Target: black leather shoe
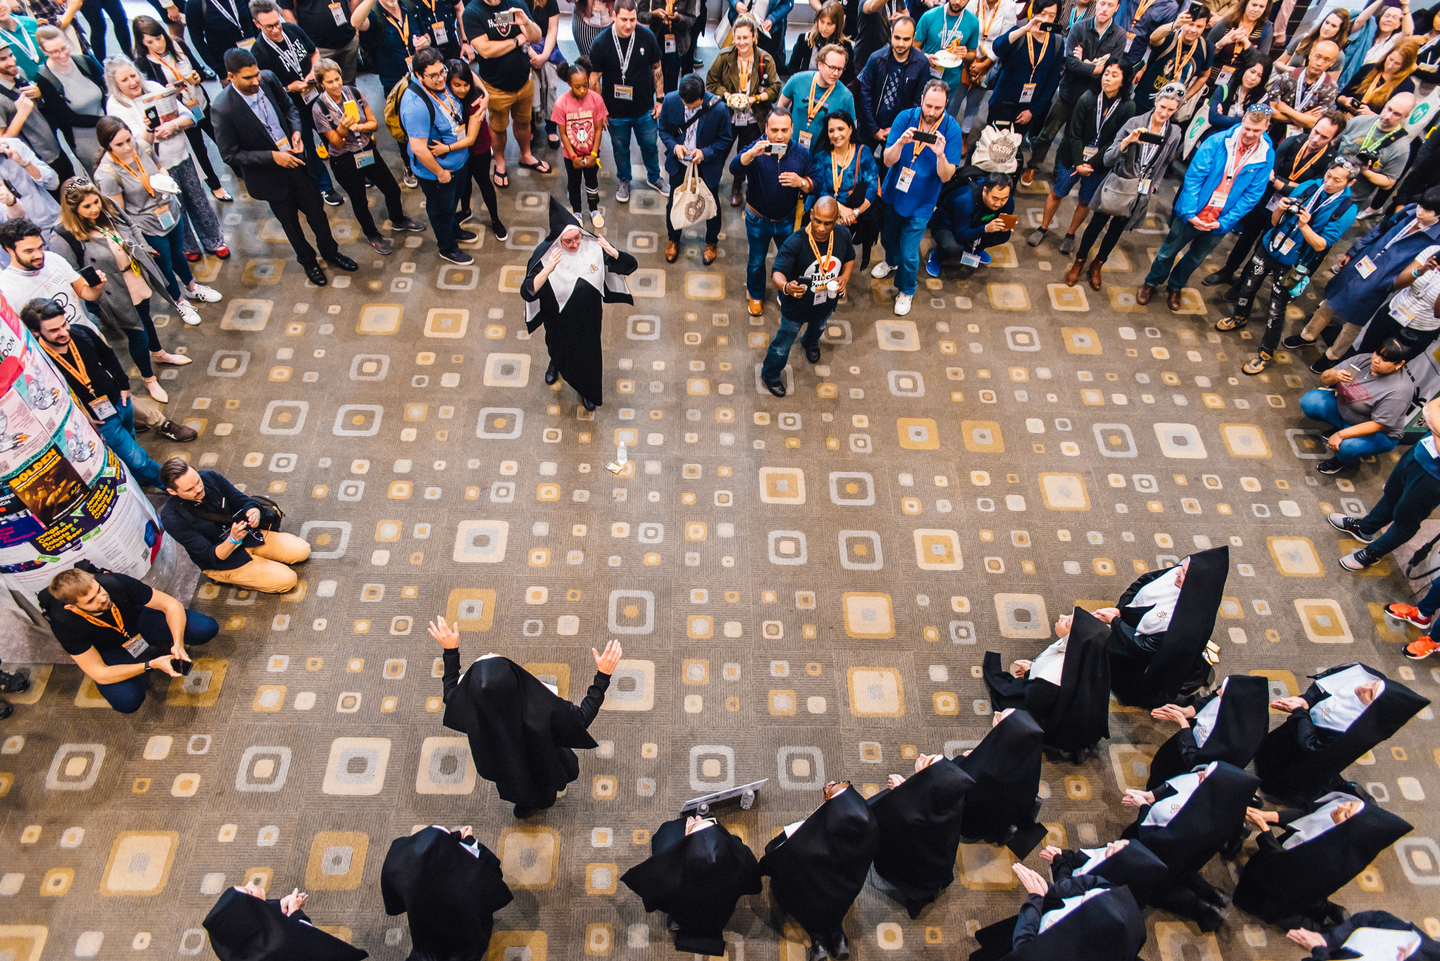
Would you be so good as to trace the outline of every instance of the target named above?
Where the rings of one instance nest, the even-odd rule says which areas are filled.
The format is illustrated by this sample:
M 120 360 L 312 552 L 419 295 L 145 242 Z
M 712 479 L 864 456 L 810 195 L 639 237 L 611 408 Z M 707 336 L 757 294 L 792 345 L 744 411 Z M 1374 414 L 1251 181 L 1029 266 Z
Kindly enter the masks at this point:
M 763 382 L 771 394 L 778 398 L 782 398 L 786 396 L 786 389 L 783 381 L 769 382 Z
M 304 268 L 307 278 L 314 285 L 323 287 L 328 285 L 328 279 L 322 267 L 321 268 L 318 263 L 309 265 Z
M 1319 374 L 1334 367 L 1339 361 L 1332 360 L 1323 354 L 1317 360 L 1310 365 L 1309 369 L 1314 373 Z
M 851 955 L 850 946 L 848 940 L 842 933 L 835 940 L 831 946 L 831 953 L 837 961 L 848 961 Z
M 587 412 L 592 412 L 596 409 L 596 405 L 591 401 L 589 399 L 582 396 L 581 401 L 582 405 Z
M 821 353 L 818 346 L 811 348 L 806 348 L 805 352 L 807 359 L 810 363 L 815 364 L 819 362 L 821 358 Z
M 1297 334 L 1285 338 L 1282 342 L 1282 346 L 1289 350 L 1300 350 L 1314 345 L 1316 341 L 1307 340 L 1301 335 Z
M 544 380 L 547 385 L 553 385 L 558 380 L 559 376 L 554 361 L 551 361 L 545 374 Z
M 1216 271 L 1205 276 L 1202 281 L 1203 285 L 1209 287 L 1217 286 L 1221 284 L 1233 284 L 1233 277 L 1223 271 Z
M 358 265 L 354 260 L 343 254 L 337 253 L 325 257 L 326 261 L 337 268 L 347 272 L 353 272 L 358 270 Z
M 1237 303 L 1239 298 L 1239 290 L 1238 286 L 1232 286 L 1223 293 L 1222 298 L 1226 303 Z

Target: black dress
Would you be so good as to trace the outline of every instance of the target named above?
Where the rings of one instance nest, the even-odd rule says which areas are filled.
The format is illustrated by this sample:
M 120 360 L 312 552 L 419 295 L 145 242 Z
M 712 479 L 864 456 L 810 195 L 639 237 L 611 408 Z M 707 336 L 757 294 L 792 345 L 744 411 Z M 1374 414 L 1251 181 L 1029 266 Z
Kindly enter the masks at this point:
M 1419 937 L 1419 944 L 1415 952 L 1409 955 L 1406 961 L 1440 961 L 1440 944 L 1429 938 L 1421 928 L 1385 911 L 1373 910 L 1355 914 L 1325 934 L 1326 945 L 1313 950 L 1307 961 L 1333 961 L 1361 957 L 1361 952 L 1345 948 L 1345 943 L 1353 937 L 1357 939 L 1364 937 L 1366 929 L 1411 932 Z
M 1099 877 L 1081 876 L 1058 879 L 1043 896 L 1030 894 L 1017 915 L 980 929 L 974 935 L 981 948 L 969 954 L 970 961 L 1134 961 L 1147 938 L 1145 918 L 1128 887 L 1111 887 Z M 1064 908 L 1066 899 L 1083 897 L 1088 894 L 1088 898 L 1041 933 L 1039 929 L 1045 914 Z
M 1190 704 L 1197 712 L 1189 727 L 1179 730 L 1161 746 L 1152 760 L 1147 788 L 1152 791 L 1169 779 L 1211 761 L 1222 760 L 1242 769 L 1248 766 L 1269 730 L 1269 691 L 1267 678 L 1247 675 L 1231 675 L 1224 681 L 1224 693 L 1198 697 Z M 1213 704 L 1214 722 L 1202 745 L 1197 743 L 1197 725 Z
M 1008 846 L 1017 858 L 1023 858 L 1044 838 L 1047 829 L 1035 820 L 1039 810 L 1039 785 L 1041 776 L 1043 731 L 1037 721 L 1025 711 L 1017 709 L 994 726 L 969 754 L 955 757 L 951 762 L 974 780 L 974 787 L 968 792 L 962 815 L 962 833 L 964 837 Z
M 493 929 L 493 914 L 513 901 L 513 895 L 503 879 L 501 865 L 497 857 L 474 837 L 463 840 L 459 833 L 432 826 L 393 841 L 383 863 L 380 884 L 387 915 L 406 914 L 413 948 L 408 961 L 483 961 Z
M 312 925 L 302 910 L 287 916 L 283 913 L 279 900 L 263 900 L 229 886 L 201 923 L 209 935 L 211 947 L 220 961 L 295 961 L 302 958 L 308 961 L 357 961 L 369 957 L 368 953 L 347 943 Z
M 882 790 L 868 800 L 880 829 L 880 841 L 874 860 L 875 873 L 896 888 L 912 920 L 953 881 L 957 850 L 961 839 L 961 819 L 966 793 L 974 783 L 970 777 L 942 758 L 910 777 L 897 788 Z
M 1000 653 L 988 651 L 984 658 L 984 676 L 995 711 L 1022 706 L 1039 722 L 1045 734 L 1045 744 L 1067 751 L 1087 750 L 1109 735 L 1110 668 L 1107 647 L 1110 628 L 1081 608 L 1075 607 L 1072 626 L 1063 654 L 1063 664 L 1058 683 L 1034 676 L 1034 667 L 1023 679 L 1006 672 Z

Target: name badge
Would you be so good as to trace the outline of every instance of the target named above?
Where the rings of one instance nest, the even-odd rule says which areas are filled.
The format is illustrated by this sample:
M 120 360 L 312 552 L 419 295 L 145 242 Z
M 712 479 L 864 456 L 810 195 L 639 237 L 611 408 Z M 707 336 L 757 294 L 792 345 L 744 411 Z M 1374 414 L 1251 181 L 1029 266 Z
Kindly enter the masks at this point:
M 117 410 L 111 400 L 107 397 L 100 397 L 90 403 L 91 412 L 96 420 L 104 421 L 112 417 L 117 415 Z
M 975 253 L 967 251 L 962 254 L 960 260 L 963 267 L 978 267 L 980 264 L 980 257 Z
M 612 86 L 613 95 L 616 100 L 633 101 L 634 97 L 633 92 L 633 86 L 617 85 Z
M 1085 146 L 1082 151 L 1082 162 L 1088 164 L 1091 159 L 1099 152 L 1098 147 L 1094 146 Z
M 1127 31 L 1126 36 L 1126 41 L 1124 49 L 1124 53 L 1129 53 L 1131 49 L 1136 36 L 1134 32 Z
M 362 169 L 375 163 L 374 149 L 373 148 L 358 152 L 354 156 L 356 167 Z
M 197 124 L 201 123 L 204 118 L 204 114 L 203 107 L 197 102 L 187 105 L 192 116 L 192 120 Z
M 148 641 L 142 636 L 138 636 L 131 639 L 123 645 L 124 649 L 132 658 L 139 659 L 141 654 L 145 652 L 149 645 Z
M 448 41 L 448 34 L 443 22 L 434 22 L 431 29 L 436 45 L 445 45 Z
M 167 232 L 174 228 L 178 221 L 169 204 L 165 204 L 156 208 L 156 215 L 163 230 Z
M 677 52 L 676 37 L 672 34 L 666 34 L 664 37 L 664 53 L 673 54 Z
M 1141 179 L 1139 182 L 1137 191 L 1139 195 L 1148 195 L 1151 191 L 1152 183 L 1150 179 Z
M 285 152 L 289 151 L 290 147 L 289 141 L 283 138 L 277 138 L 274 142 L 278 151 Z
M 1296 243 L 1294 238 L 1287 238 L 1282 244 L 1279 253 L 1282 257 L 1288 255 L 1295 247 Z
M 813 138 L 812 133 L 808 131 L 802 131 L 799 135 L 799 142 L 802 147 L 809 148 Z
M 1270 199 L 1266 205 L 1266 209 L 1272 211 L 1276 210 L 1284 199 L 1285 199 L 1283 195 L 1277 192 Z
M 930 68 L 930 76 L 935 79 L 940 79 L 944 72 L 943 68 L 932 64 Z
M 241 40 L 236 43 L 236 47 L 249 51 L 251 51 L 257 39 L 252 37 Z
M 1216 81 L 1217 85 L 1227 85 L 1230 81 L 1234 72 L 1234 67 L 1224 67 L 1219 73 Z
M 1205 207 L 1216 209 L 1218 211 L 1223 211 L 1225 205 L 1228 199 L 1228 191 L 1215 190 Z
M 896 186 L 897 190 L 903 193 L 908 191 L 914 178 L 915 172 L 913 168 L 906 167 L 902 169 L 897 179 Z
M 1373 274 L 1377 268 L 1367 255 L 1361 258 L 1356 264 L 1356 269 L 1362 278 L 1367 278 Z
M 341 25 L 347 22 L 347 18 L 341 5 L 339 2 L 333 2 L 328 5 L 336 26 Z
M 1019 99 L 1019 103 L 1028 103 L 1032 101 L 1037 85 L 1033 83 L 1022 84 L 1022 90 Z
M 1394 312 L 1400 314 L 1404 326 L 1408 326 L 1416 320 L 1416 312 L 1407 308 L 1396 304 L 1394 307 Z

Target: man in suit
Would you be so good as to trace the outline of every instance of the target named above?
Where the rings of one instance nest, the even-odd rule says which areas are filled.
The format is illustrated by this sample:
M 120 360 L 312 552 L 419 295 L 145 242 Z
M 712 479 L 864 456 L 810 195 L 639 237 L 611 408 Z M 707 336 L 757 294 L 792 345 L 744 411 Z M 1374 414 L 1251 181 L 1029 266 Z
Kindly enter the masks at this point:
M 688 163 L 699 162 L 701 178 L 714 197 L 719 197 L 719 180 L 724 168 L 724 162 L 734 139 L 729 112 L 720 98 L 708 93 L 699 74 L 687 74 L 679 83 L 678 90 L 665 95 L 659 120 L 659 134 L 666 151 L 666 168 L 671 190 L 665 218 L 669 232 L 665 256 L 668 263 L 678 259 L 681 231 L 669 220 L 675 194 L 684 184 L 684 178 Z M 717 204 L 715 215 L 706 221 L 703 263 L 708 266 L 718 257 L 718 241 L 721 225 L 720 211 Z
M 331 232 L 320 191 L 306 171 L 297 112 L 283 85 L 272 72 L 260 70 L 252 53 L 237 48 L 227 51 L 223 62 L 230 83 L 213 102 L 212 113 L 216 142 L 224 161 L 239 170 L 252 197 L 270 204 L 310 282 L 324 287 L 329 281 L 299 223 L 303 212 L 325 259 L 333 266 L 351 273 L 359 268 L 355 261 L 341 253 Z

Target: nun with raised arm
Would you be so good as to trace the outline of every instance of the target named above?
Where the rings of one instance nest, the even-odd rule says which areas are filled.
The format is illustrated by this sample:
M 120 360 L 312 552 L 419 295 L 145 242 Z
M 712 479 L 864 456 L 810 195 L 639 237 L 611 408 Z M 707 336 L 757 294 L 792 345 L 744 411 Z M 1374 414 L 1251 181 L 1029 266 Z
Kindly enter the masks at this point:
M 1360 961 L 1440 961 L 1440 943 L 1428 937 L 1421 928 L 1386 911 L 1372 910 L 1355 914 L 1323 935 L 1303 928 L 1290 930 L 1286 937 L 1312 951 L 1305 961 L 1340 961 L 1345 958 Z
M 1144 915 L 1128 887 L 1116 887 L 1096 876 L 1067 877 L 1048 884 L 1039 873 L 1018 862 L 1011 867 L 1029 895 L 1017 915 L 978 930 L 974 936 L 981 947 L 968 956 L 972 961 L 1136 961 L 1147 937 Z
M 503 878 L 501 865 L 496 855 L 476 838 L 470 825 L 453 832 L 436 824 L 391 842 L 379 878 L 386 915 L 406 914 L 413 947 L 407 961 L 483 961 L 493 932 L 493 915 L 514 899 Z
M 1165 879 L 1169 870 L 1164 863 L 1142 843 L 1136 840 L 1122 838 L 1108 843 L 1103 848 L 1064 850 L 1048 845 L 1040 851 L 1040 857 L 1050 865 L 1053 879 L 1057 881 L 1072 877 L 1094 876 L 1114 887 L 1128 886 L 1141 906 L 1145 905 L 1147 895 Z
M 1431 702 L 1427 699 L 1368 665 L 1350 662 L 1316 675 L 1304 695 L 1278 698 L 1270 706 L 1291 713 L 1283 725 L 1268 733 L 1254 759 L 1262 790 L 1270 796 L 1292 803 L 1304 803 L 1331 789 L 1342 786 L 1341 772 L 1365 753 L 1388 739 Z
M 1256 838 L 1259 850 L 1246 862 L 1233 895 L 1234 904 L 1263 920 L 1281 928 L 1304 927 L 1317 931 L 1339 923 L 1346 917 L 1344 910 L 1327 899 L 1355 878 L 1385 850 L 1412 830 L 1412 825 L 1380 807 L 1363 789 L 1352 785 L 1349 790 L 1332 792 L 1299 809 L 1268 811 L 1250 807 L 1245 817 L 1260 831 Z
M 1186 705 L 1166 704 L 1151 711 L 1153 719 L 1175 723 L 1180 729 L 1163 744 L 1152 759 L 1147 789 L 1153 790 L 1171 778 L 1212 761 L 1222 760 L 1242 769 L 1248 766 L 1268 733 L 1269 723 L 1269 690 L 1267 678 L 1247 675 L 1231 675 L 1224 679 L 1214 693 L 1197 695 Z
M 651 837 L 651 857 L 624 873 L 619 880 L 641 897 L 646 911 L 665 911 L 677 951 L 710 956 L 723 956 L 727 947 L 722 934 L 741 897 L 762 892 L 762 883 L 757 861 L 747 844 L 712 817 L 691 815 L 666 821 Z
M 602 404 L 603 364 L 601 342 L 603 306 L 608 303 L 634 304 L 626 279 L 639 265 L 631 254 L 617 250 L 608 240 L 581 227 L 579 219 L 550 197 L 550 232 L 530 257 L 520 292 L 526 307 L 526 325 L 531 334 L 543 324 L 550 361 L 544 383 L 552 385 L 560 378 L 576 390 L 586 411 L 592 411 Z
M 994 712 L 991 730 L 975 747 L 952 759 L 952 763 L 975 782 L 968 792 L 962 814 L 961 834 L 965 838 L 1009 847 L 1017 858 L 1024 858 L 1045 836 L 1047 829 L 1035 820 L 1040 808 L 1039 792 L 1042 767 L 1042 745 L 1044 734 L 1038 722 L 1025 710 L 1015 708 Z
M 620 643 L 612 638 L 603 653 L 591 648 L 597 671 L 582 703 L 576 705 L 559 696 L 557 691 L 508 658 L 491 652 L 477 659 L 462 675 L 460 670 L 459 631 L 439 616 L 429 624 L 429 634 L 443 647 L 444 726 L 467 735 L 478 774 L 496 785 L 500 798 L 513 804 L 516 818 L 526 818 L 555 804 L 558 793 L 579 776 L 579 763 L 573 749 L 594 749 L 598 744 L 587 731 L 602 706 L 611 675 L 623 656 Z
M 222 961 L 295 961 L 302 958 L 306 961 L 358 961 L 369 957 L 368 953 L 314 926 L 302 909 L 309 896 L 298 889 L 278 900 L 267 898 L 265 889 L 253 881 L 245 885 L 227 888 L 202 922 L 215 955 Z
M 975 782 L 941 754 L 918 756 L 912 777 L 890 774 L 886 787 L 868 800 L 880 829 L 880 842 L 873 861 L 876 874 L 893 886 L 912 920 L 953 881 L 966 793 Z

